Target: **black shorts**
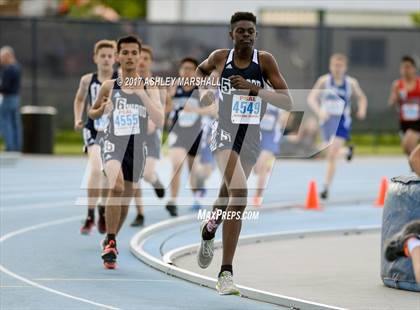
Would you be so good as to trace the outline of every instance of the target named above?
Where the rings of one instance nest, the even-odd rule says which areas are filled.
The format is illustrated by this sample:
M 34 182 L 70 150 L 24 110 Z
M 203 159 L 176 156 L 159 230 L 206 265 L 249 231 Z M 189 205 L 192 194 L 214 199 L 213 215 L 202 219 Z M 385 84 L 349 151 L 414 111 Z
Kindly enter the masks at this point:
M 116 160 L 120 162 L 123 174 L 124 180 L 131 182 L 138 182 L 143 174 L 147 153 L 147 149 L 144 141 L 134 143 L 133 139 L 128 140 L 126 139 L 104 138 L 101 146 L 103 163 L 105 163 L 111 160 Z
M 420 133 L 420 121 L 414 121 L 412 122 L 400 122 L 400 130 L 404 133 L 409 129 L 413 130 L 419 133 Z
M 198 133 L 192 130 L 190 132 L 186 131 L 171 131 L 168 136 L 169 148 L 173 148 L 177 147 L 185 149 L 189 155 L 194 157 L 197 155 L 200 145 L 202 134 L 201 129 Z
M 149 135 L 147 135 L 145 141 L 147 149 L 147 157 L 152 157 L 160 160 L 161 139 L 159 131 L 155 131 L 155 132 Z
M 254 166 L 256 163 L 258 158 L 261 151 L 261 134 L 255 137 L 249 137 L 244 138 L 241 134 L 237 132 L 233 132 L 220 127 L 218 122 L 216 120 L 212 125 L 212 132 L 211 139 L 210 148 L 213 153 L 217 152 L 219 150 L 233 150 L 240 156 L 241 162 L 244 162 L 249 165 Z
M 82 131 L 83 137 L 84 146 L 83 147 L 84 152 L 87 153 L 87 151 L 88 147 L 93 145 L 95 144 L 100 145 L 100 138 L 103 136 L 101 131 L 98 136 L 98 131 L 97 131 L 93 128 L 92 128 L 85 126 Z

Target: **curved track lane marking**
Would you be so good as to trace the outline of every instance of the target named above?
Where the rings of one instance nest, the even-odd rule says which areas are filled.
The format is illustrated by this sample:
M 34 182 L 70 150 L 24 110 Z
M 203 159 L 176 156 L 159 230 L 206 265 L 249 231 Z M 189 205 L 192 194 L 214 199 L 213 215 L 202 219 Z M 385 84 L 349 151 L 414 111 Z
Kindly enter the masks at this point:
M 116 307 L 99 303 L 72 295 L 53 289 L 32 281 L 13 272 L 8 269 L 1 264 L 0 265 L 0 271 L 8 275 L 29 285 L 46 291 L 61 296 L 71 299 L 75 300 L 102 308 L 114 310 L 122 310 Z M 7 240 L 19 235 L 21 235 L 31 231 L 62 224 L 74 221 L 79 220 L 84 217 L 80 216 L 73 217 L 51 221 L 31 226 L 21 229 L 13 231 L 4 235 L 0 237 L 0 244 Z

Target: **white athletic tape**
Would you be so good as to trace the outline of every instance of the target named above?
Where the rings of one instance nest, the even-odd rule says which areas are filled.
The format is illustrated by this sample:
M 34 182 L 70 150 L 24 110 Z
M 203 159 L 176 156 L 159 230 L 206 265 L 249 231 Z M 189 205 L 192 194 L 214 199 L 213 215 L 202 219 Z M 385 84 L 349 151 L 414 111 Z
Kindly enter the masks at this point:
M 415 237 L 412 237 L 407 240 L 407 247 L 410 254 L 411 254 L 414 248 L 419 247 L 420 247 L 420 240 Z

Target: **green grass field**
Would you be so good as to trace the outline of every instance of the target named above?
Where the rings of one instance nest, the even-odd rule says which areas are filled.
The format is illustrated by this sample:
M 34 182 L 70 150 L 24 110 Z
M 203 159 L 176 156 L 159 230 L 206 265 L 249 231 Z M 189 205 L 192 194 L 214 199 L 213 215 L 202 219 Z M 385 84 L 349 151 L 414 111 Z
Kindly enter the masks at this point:
M 376 136 L 365 134 L 354 134 L 351 141 L 356 145 L 355 151 L 356 155 L 367 156 L 369 155 L 376 156 L 403 155 L 400 145 L 400 139 L 398 135 L 386 134 Z M 56 155 L 82 155 L 82 138 L 80 132 L 68 131 L 61 131 L 56 133 L 54 151 Z M 163 149 L 164 155 L 167 149 Z
M 355 154 L 363 156 L 379 156 L 402 155 L 403 153 L 400 146 L 400 139 L 398 135 L 386 134 L 379 135 L 365 134 L 354 134 L 352 137 L 352 142 L 355 146 Z M 64 155 L 83 156 L 83 149 L 82 151 L 83 142 L 81 132 L 69 131 L 58 131 L 55 135 L 54 155 Z M 0 149 L 3 149 L 3 143 L 0 138 Z M 164 148 L 162 153 L 166 154 L 167 150 Z

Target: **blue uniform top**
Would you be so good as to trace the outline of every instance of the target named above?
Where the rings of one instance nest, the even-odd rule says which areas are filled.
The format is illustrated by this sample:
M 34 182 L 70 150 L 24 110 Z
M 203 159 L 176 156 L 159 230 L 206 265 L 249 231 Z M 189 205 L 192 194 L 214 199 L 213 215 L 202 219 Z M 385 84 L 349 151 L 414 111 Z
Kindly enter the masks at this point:
M 279 125 L 280 109 L 268 103 L 266 111 L 260 125 L 261 129 L 261 131 L 274 131 L 278 129 Z
M 91 80 L 88 87 L 88 95 L 87 100 L 88 108 L 92 107 L 96 100 L 99 92 L 99 90 L 102 84 L 98 78 L 98 73 L 93 73 Z M 100 131 L 104 131 L 108 124 L 108 118 L 105 114 L 99 118 L 94 120 L 88 117 L 86 122 L 85 127 L 91 130 Z M 118 76 L 118 72 L 114 72 L 111 79 L 116 79 Z
M 178 86 L 175 94 L 172 99 L 173 103 L 173 109 L 170 115 L 172 122 L 171 126 L 169 131 L 173 131 L 179 133 L 184 131 L 193 132 L 200 132 L 201 128 L 201 117 L 199 114 L 186 112 L 183 111 L 185 104 L 189 103 L 187 104 L 197 107 L 199 106 L 199 97 L 198 88 L 194 88 L 189 91 L 184 90 L 184 87 Z
M 329 117 L 322 125 L 322 133 L 325 141 L 330 141 L 331 137 L 335 136 L 340 137 L 346 140 L 350 140 L 351 120 L 351 88 L 350 79 L 348 76 L 344 76 L 343 83 L 340 85 L 336 85 L 334 79 L 331 74 L 329 74 L 326 81 L 325 90 L 321 102 L 321 108 L 325 110 L 328 113 Z
M 330 117 L 341 117 L 340 123 L 343 123 L 344 127 L 349 127 L 351 123 L 351 87 L 350 80 L 348 76 L 344 76 L 342 85 L 336 85 L 333 76 L 329 74 L 326 81 L 325 89 L 328 90 L 324 96 L 322 101 L 322 105 L 329 115 L 330 113 Z

